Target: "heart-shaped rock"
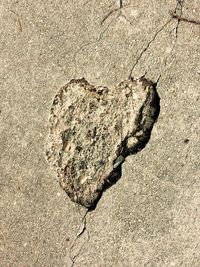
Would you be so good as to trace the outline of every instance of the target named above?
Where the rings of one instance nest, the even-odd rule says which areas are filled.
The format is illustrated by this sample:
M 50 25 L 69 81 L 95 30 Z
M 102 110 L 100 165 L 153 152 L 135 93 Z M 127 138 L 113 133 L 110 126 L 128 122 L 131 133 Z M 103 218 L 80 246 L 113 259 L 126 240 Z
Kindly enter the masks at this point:
M 94 208 L 101 195 L 103 190 L 119 178 L 121 167 L 125 157 L 142 149 L 149 140 L 152 127 L 158 116 L 159 112 L 159 99 L 154 83 L 144 78 L 136 80 L 130 79 L 122 82 L 118 85 L 111 89 L 101 86 L 95 87 L 91 85 L 83 78 L 82 79 L 72 80 L 62 88 L 56 96 L 51 107 L 49 133 L 47 145 L 47 158 L 51 165 L 56 169 L 61 187 L 64 189 L 72 200 L 90 209 Z

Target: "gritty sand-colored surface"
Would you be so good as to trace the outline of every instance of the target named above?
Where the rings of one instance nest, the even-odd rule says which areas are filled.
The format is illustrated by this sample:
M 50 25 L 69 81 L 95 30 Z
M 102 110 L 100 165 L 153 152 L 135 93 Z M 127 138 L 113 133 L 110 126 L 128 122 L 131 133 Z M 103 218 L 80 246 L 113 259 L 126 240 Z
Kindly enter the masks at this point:
M 178 14 L 188 18 L 199 20 L 200 8 L 198 0 L 185 0 L 181 5 L 178 0 L 162 1 L 127 0 L 121 10 L 115 10 L 119 7 L 114 0 L 94 1 L 34 0 L 1 0 L 0 5 L 0 146 L 1 154 L 0 183 L 0 266 L 93 266 L 97 267 L 124 266 L 165 266 L 200 267 L 200 134 L 200 59 L 200 25 L 170 19 L 169 11 L 177 9 Z M 55 179 L 55 174 L 45 160 L 45 144 L 48 132 L 48 119 L 51 103 L 57 91 L 71 79 L 85 77 L 91 84 L 98 85 L 112 86 L 127 78 L 131 71 L 135 78 L 144 75 L 155 82 L 161 74 L 157 87 L 161 100 L 161 109 L 159 118 L 153 129 L 150 141 L 141 152 L 127 158 L 123 166 L 121 179 L 104 193 L 95 210 L 86 214 L 85 231 L 83 219 L 86 209 L 70 201 Z M 112 14 L 103 20 L 113 10 Z

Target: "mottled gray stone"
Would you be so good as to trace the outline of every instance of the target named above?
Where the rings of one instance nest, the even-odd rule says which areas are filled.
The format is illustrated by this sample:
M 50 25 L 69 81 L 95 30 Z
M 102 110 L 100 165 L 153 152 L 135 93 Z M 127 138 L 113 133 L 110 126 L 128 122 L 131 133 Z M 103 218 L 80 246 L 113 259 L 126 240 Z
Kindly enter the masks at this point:
M 121 165 L 124 161 L 125 157 L 143 147 L 149 139 L 151 129 L 158 115 L 159 109 L 159 98 L 156 92 L 154 83 L 144 78 L 136 80 L 131 78 L 112 88 L 100 86 L 95 87 L 91 85 L 83 78 L 76 80 L 72 80 L 60 89 L 59 93 L 55 96 L 51 109 L 49 123 L 49 134 L 47 146 L 47 159 L 56 170 L 61 187 L 65 190 L 72 200 L 88 208 L 94 208 L 104 189 L 119 178 L 121 171 Z

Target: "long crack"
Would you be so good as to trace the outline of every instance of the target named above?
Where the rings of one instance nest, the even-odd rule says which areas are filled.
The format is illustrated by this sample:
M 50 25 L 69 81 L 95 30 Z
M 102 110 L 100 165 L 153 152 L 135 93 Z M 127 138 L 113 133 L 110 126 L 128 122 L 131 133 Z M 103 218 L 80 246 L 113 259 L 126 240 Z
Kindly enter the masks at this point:
M 123 6 L 123 0 L 119 0 L 119 5 L 121 9 Z
M 123 12 L 123 11 L 125 8 L 129 8 L 132 6 L 128 4 L 129 5 L 124 5 L 122 0 L 119 0 L 118 3 L 118 5 L 119 7 L 112 10 L 105 16 L 101 22 L 101 25 L 103 25 L 106 20 L 113 14 L 119 11 L 118 16 L 117 14 L 117 18 L 120 16 L 125 17 L 126 20 L 132 25 L 128 19 L 126 17 Z
M 129 78 L 133 77 L 132 76 L 133 71 L 136 66 L 139 62 L 143 55 L 148 49 L 153 42 L 154 42 L 156 38 L 159 34 L 160 33 L 164 30 L 167 25 L 172 21 L 172 18 L 170 19 L 157 31 L 156 32 L 153 37 L 147 44 L 143 50 L 141 52 L 135 62 L 130 71 Z
M 173 12 L 171 11 L 169 12 L 171 16 L 172 20 L 173 19 L 182 15 L 182 12 L 184 0 L 176 0 L 176 6 Z M 165 60 L 165 67 L 167 64 L 168 60 L 171 56 L 171 55 L 174 50 L 178 36 L 178 32 L 179 24 L 181 20 L 181 19 L 176 18 L 178 19 L 175 29 L 174 27 L 172 30 L 171 32 L 170 30 L 170 33 L 175 30 L 175 42 L 173 43 L 171 51 L 167 58 Z
M 97 39 L 91 42 L 91 41 L 88 42 L 82 45 L 74 54 L 73 60 L 74 62 L 75 67 L 75 71 L 74 78 L 76 77 L 77 71 L 77 57 L 80 52 L 86 47 L 90 45 L 96 44 L 97 43 L 101 40 L 108 29 L 114 20 L 116 18 L 114 18 L 99 35 Z
M 176 40 L 178 37 L 178 30 L 180 21 L 184 21 L 193 23 L 198 24 L 199 24 L 199 21 L 183 19 L 181 18 L 184 1 L 185 0 L 176 0 L 176 6 L 174 11 L 172 12 L 170 12 L 171 18 L 155 33 L 152 39 L 148 42 L 146 46 L 141 52 L 135 62 L 131 69 L 129 76 L 130 77 L 132 77 L 133 70 L 134 70 L 136 66 L 139 62 L 143 55 L 148 49 L 155 40 L 159 34 L 160 33 L 161 33 L 172 20 L 172 19 L 176 18 L 178 20 L 175 29 L 175 34 Z M 165 66 L 167 62 L 173 50 L 174 50 L 175 45 L 174 43 L 172 50 L 170 54 L 165 61 Z
M 182 12 L 184 1 L 185 0 L 176 0 L 176 4 L 175 11 L 172 13 L 175 14 L 180 17 L 182 16 Z M 180 22 L 180 19 L 178 19 L 177 22 L 176 29 L 175 27 L 176 39 L 178 36 L 178 30 Z
M 181 21 L 194 24 L 196 25 L 200 25 L 200 21 L 195 19 L 191 19 L 176 15 L 175 13 L 171 13 L 172 17 L 180 21 Z
M 84 215 L 81 221 L 81 225 L 80 226 L 77 234 L 75 239 L 74 239 L 73 243 L 70 248 L 69 256 L 71 263 L 70 267 L 74 267 L 74 263 L 75 264 L 77 259 L 81 252 L 86 242 L 88 242 L 90 238 L 88 230 L 86 228 L 87 220 L 86 222 L 86 217 L 89 211 L 90 210 L 87 210 Z M 73 253 L 73 252 L 76 248 L 77 243 L 80 238 L 82 237 L 84 233 L 87 233 L 87 239 L 81 246 L 78 250 L 77 252 Z

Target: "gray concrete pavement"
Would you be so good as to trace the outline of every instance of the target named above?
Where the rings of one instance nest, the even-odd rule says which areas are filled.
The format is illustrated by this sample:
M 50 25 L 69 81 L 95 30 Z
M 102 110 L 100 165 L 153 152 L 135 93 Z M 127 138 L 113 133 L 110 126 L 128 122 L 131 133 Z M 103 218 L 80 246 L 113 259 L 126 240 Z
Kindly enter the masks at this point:
M 50 1 L 0 0 L 0 142 L 1 158 L 0 173 L 0 215 L 1 219 L 0 240 L 0 266 L 93 266 L 97 267 L 124 266 L 189 266 L 200 267 L 200 155 L 200 97 L 200 25 L 171 19 L 170 10 L 177 10 L 177 14 L 187 18 L 199 20 L 200 8 L 198 0 L 186 1 L 150 1 L 136 0 L 124 1 L 121 10 L 115 0 L 93 1 L 66 1 L 62 0 Z M 70 201 L 55 179 L 56 175 L 45 160 L 45 144 L 48 132 L 48 119 L 51 103 L 59 88 L 73 78 L 85 77 L 91 84 L 111 86 L 127 78 L 131 73 L 136 78 L 146 73 L 146 77 L 156 81 L 161 74 L 157 87 L 161 100 L 161 109 L 159 118 L 153 129 L 150 141 L 141 152 L 127 158 L 123 166 L 121 179 L 103 194 L 95 210 L 85 215 L 86 209 Z

